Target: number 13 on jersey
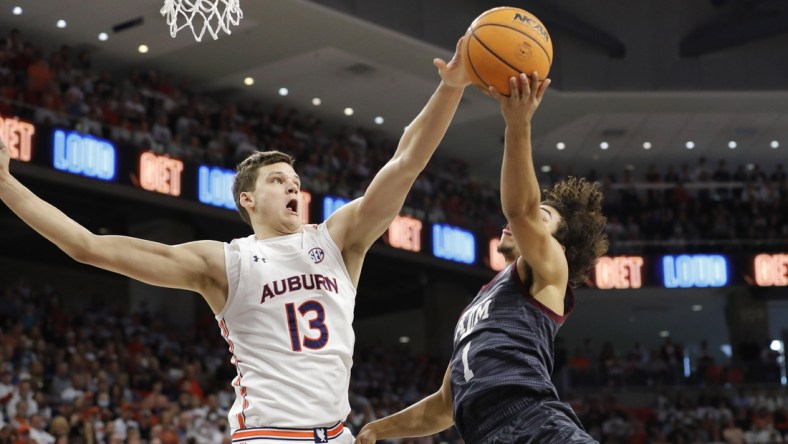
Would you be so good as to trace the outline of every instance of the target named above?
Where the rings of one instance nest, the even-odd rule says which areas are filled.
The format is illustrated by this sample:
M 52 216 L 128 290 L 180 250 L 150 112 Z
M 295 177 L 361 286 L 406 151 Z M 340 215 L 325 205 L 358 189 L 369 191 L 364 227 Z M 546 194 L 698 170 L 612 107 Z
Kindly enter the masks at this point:
M 302 352 L 302 347 L 313 350 L 318 350 L 323 348 L 327 344 L 329 337 L 329 332 L 325 320 L 325 310 L 323 306 L 320 302 L 313 300 L 309 300 L 302 303 L 296 308 L 294 303 L 289 303 L 285 305 L 288 328 L 291 342 L 292 350 L 296 352 Z M 301 317 L 307 318 L 310 313 L 314 313 L 314 317 L 309 320 L 309 331 L 317 331 L 317 336 L 311 336 L 306 333 L 302 335 L 299 330 L 298 321 L 297 317 L 299 313 Z

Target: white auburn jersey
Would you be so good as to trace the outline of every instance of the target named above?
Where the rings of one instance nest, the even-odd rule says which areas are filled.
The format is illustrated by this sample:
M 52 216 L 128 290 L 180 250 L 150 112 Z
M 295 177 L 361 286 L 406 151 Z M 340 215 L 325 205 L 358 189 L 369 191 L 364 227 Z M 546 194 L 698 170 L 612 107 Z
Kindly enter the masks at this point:
M 256 240 L 255 235 L 234 240 L 224 248 L 229 291 L 225 307 L 216 317 L 238 373 L 232 382 L 236 393 L 236 400 L 228 415 L 231 430 L 259 427 L 316 427 L 331 426 L 345 419 L 349 412 L 348 390 L 355 336 L 352 327 L 356 290 L 347 272 L 340 250 L 331 238 L 325 225 L 303 225 L 303 232 L 264 240 Z

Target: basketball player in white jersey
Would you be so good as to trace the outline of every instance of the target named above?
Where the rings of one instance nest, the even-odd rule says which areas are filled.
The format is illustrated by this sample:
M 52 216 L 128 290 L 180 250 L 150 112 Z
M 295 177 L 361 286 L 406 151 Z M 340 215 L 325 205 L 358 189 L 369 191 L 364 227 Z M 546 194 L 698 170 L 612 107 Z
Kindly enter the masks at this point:
M 465 87 L 470 83 L 457 51 L 450 63 L 435 59 L 442 81 L 422 111 L 407 128 L 392 159 L 375 175 L 364 196 L 342 207 L 321 225 L 302 225 L 299 178 L 288 155 L 274 151 L 255 153 L 239 165 L 232 191 L 241 216 L 253 229 L 254 235 L 230 242 L 200 241 L 172 246 L 126 236 L 101 236 L 93 234 L 20 184 L 9 172 L 10 151 L 0 144 L 0 198 L 18 217 L 74 259 L 154 285 L 194 291 L 201 294 L 215 314 L 238 372 L 232 383 L 238 396 L 229 416 L 234 443 L 291 441 L 353 443 L 352 434 L 341 425 L 349 412 L 348 387 L 354 341 L 352 325 L 356 288 L 366 252 L 397 216 L 411 186 L 436 149 L 454 115 Z

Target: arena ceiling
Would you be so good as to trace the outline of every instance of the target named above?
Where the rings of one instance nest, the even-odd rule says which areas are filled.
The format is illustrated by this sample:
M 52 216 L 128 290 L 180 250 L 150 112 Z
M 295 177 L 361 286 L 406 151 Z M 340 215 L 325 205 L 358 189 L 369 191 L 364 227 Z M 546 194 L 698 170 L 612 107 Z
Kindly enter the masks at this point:
M 555 43 L 554 83 L 534 123 L 537 164 L 552 164 L 583 173 L 590 169 L 620 171 L 625 164 L 644 170 L 647 164 L 694 163 L 698 157 L 725 158 L 734 165 L 756 162 L 766 166 L 785 161 L 788 142 L 788 2 L 768 0 L 701 0 L 690 2 L 666 2 L 658 0 L 573 2 L 568 0 L 508 2 L 534 12 L 546 22 Z M 90 49 L 97 63 L 119 71 L 149 67 L 192 78 L 194 86 L 232 96 L 248 96 L 314 113 L 330 123 L 362 127 L 396 137 L 423 105 L 439 80 L 431 61 L 434 56 L 449 57 L 457 38 L 477 14 L 497 4 L 478 0 L 240 0 L 246 16 L 232 35 L 198 43 L 185 31 L 173 40 L 159 12 L 162 0 L 63 0 L 53 1 L 19 0 L 6 3 L 0 15 L 0 27 L 22 29 L 25 38 L 51 49 L 62 43 Z M 438 156 L 462 156 L 478 175 L 494 180 L 500 165 L 503 123 L 496 103 L 473 89 L 467 93 Z M 140 18 L 142 23 L 114 33 L 113 27 Z M 12 15 L 11 6 L 21 5 L 24 14 Z M 143 42 L 151 49 L 146 55 L 136 51 Z M 354 116 L 343 116 L 344 107 L 354 107 Z M 287 97 L 278 96 L 280 86 L 290 89 Z M 61 30 L 54 25 L 61 18 L 69 25 Z M 108 41 L 98 41 L 99 32 L 109 32 Z M 246 76 L 255 78 L 254 86 L 244 86 Z M 382 126 L 372 123 L 375 116 L 385 117 Z M 315 96 L 323 101 L 318 108 L 310 104 Z M 685 148 L 686 141 L 694 141 L 694 150 Z M 643 150 L 644 141 L 651 142 L 651 150 Z M 604 140 L 610 145 L 608 150 L 599 149 Z M 770 148 L 771 141 L 779 141 L 780 148 Z M 556 143 L 563 142 L 567 149 L 557 150 Z

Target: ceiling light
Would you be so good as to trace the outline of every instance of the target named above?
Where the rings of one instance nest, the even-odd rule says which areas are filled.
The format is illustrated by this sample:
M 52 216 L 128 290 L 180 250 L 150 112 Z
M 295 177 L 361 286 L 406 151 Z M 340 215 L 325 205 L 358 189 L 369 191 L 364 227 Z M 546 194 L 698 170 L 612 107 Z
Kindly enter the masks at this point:
M 600 147 L 602 150 L 606 150 L 610 147 L 609 146 L 608 142 L 604 141 L 600 143 Z
M 399 339 L 399 343 L 404 344 L 406 344 L 410 342 L 410 338 L 407 336 L 401 336 Z
M 149 49 L 147 45 L 143 44 L 142 44 L 138 47 L 138 51 L 143 54 L 144 54 L 148 53 Z
M 661 332 L 660 330 L 659 336 L 665 338 L 670 336 L 670 332 L 666 330 L 662 330 Z
M 250 77 L 246 77 L 244 80 L 244 84 L 247 86 L 251 86 L 254 85 L 254 78 Z
M 380 116 L 378 116 L 374 118 L 374 122 L 379 125 L 383 124 L 384 122 L 384 118 Z
M 685 145 L 687 149 L 693 149 L 695 146 L 694 142 L 692 141 L 687 141 Z
M 65 20 L 61 19 L 57 21 L 56 25 L 57 27 L 63 29 L 61 28 L 66 28 L 67 24 L 67 23 Z
M 12 13 L 15 15 L 20 15 L 23 13 L 23 9 L 19 6 L 15 6 L 14 8 L 13 6 Z
M 354 110 L 352 108 L 348 107 L 344 109 L 344 114 L 347 116 L 351 116 L 354 114 Z
M 692 311 L 697 312 L 702 311 L 703 308 L 702 305 L 698 304 L 696 304 L 692 306 Z
M 652 146 L 651 142 L 647 141 L 645 141 L 642 146 L 643 146 L 643 149 L 648 150 L 652 148 Z
M 774 140 L 770 143 L 771 148 L 775 149 L 779 148 L 780 145 L 778 141 Z
M 735 141 L 729 141 L 728 143 L 728 147 L 731 149 L 735 149 L 737 146 L 737 142 Z
M 544 165 L 539 169 L 544 173 L 549 173 L 551 170 L 551 166 L 549 165 Z
M 559 142 L 556 144 L 556 148 L 559 150 L 564 150 L 566 147 L 565 143 L 561 142 Z
M 286 96 L 289 94 L 289 90 L 287 88 L 283 87 L 281 88 L 279 88 L 278 92 L 280 96 Z
M 322 100 L 320 98 L 316 97 L 312 99 L 312 104 L 315 106 L 320 106 L 322 102 Z
M 101 41 L 107 41 L 108 39 L 108 34 L 104 32 L 102 32 L 98 34 L 98 39 Z

